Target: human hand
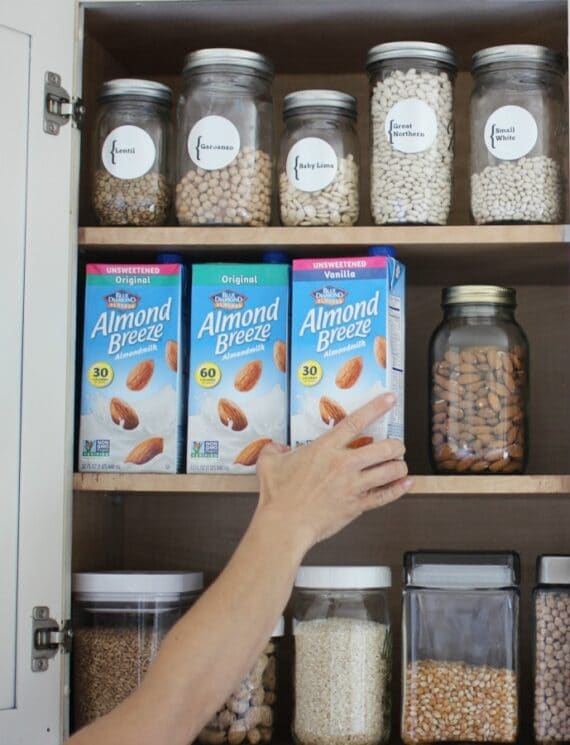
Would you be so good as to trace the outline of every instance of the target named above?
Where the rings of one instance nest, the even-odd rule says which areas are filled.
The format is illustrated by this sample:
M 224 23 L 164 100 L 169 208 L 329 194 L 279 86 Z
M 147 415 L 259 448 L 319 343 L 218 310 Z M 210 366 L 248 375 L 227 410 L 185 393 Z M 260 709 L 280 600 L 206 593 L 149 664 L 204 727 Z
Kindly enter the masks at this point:
M 408 470 L 402 458 L 406 449 L 400 440 L 388 439 L 353 449 L 346 447 L 375 420 L 383 416 L 393 407 L 395 400 L 391 394 L 385 394 L 374 399 L 342 420 L 332 429 L 308 445 L 291 450 L 275 443 L 268 444 L 261 453 L 256 466 L 261 488 L 258 515 L 276 519 L 276 524 L 290 529 L 305 543 L 304 550 L 336 533 L 364 512 L 393 502 L 409 490 L 413 481 L 406 477 Z

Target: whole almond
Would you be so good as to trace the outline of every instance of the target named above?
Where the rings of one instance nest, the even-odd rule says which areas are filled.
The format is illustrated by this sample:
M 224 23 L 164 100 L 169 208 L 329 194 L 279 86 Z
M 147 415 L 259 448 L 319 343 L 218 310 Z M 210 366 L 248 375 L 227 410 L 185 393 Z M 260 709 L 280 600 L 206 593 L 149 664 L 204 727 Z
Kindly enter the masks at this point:
M 127 387 L 132 391 L 140 391 L 149 383 L 154 371 L 154 360 L 143 360 L 133 367 L 127 376 L 126 383 Z
M 352 387 L 356 383 L 362 372 L 363 366 L 363 359 L 360 355 L 349 359 L 341 366 L 336 375 L 335 382 L 338 387 L 342 389 L 347 389 Z
M 125 459 L 125 463 L 132 463 L 136 465 L 141 465 L 148 462 L 163 452 L 164 442 L 163 438 L 159 437 L 151 437 L 140 442 L 132 449 Z
M 285 342 L 279 340 L 274 343 L 273 352 L 273 357 L 276 368 L 281 372 L 285 373 L 287 365 L 287 352 Z
M 114 423 L 122 427 L 126 430 L 134 430 L 139 424 L 139 418 L 137 413 L 134 408 L 124 401 L 118 398 L 112 398 L 110 402 L 110 414 Z
M 166 360 L 169 367 L 173 372 L 177 372 L 178 354 L 178 343 L 173 340 L 168 340 L 166 344 L 165 353 Z
M 376 336 L 374 342 L 374 351 L 375 357 L 378 363 L 381 367 L 386 368 L 387 364 L 387 353 L 386 336 Z
M 262 372 L 262 362 L 259 360 L 252 360 L 241 367 L 235 376 L 234 385 L 237 390 L 241 392 L 247 392 L 254 388 L 261 376 Z
M 319 411 L 322 421 L 327 425 L 331 424 L 334 425 L 336 424 L 346 417 L 346 412 L 342 406 L 332 399 L 325 396 L 322 396 L 319 402 Z
M 233 431 L 243 431 L 248 425 L 248 421 L 246 415 L 240 407 L 229 399 L 223 398 L 218 401 L 218 414 L 222 424 L 229 427 L 231 422 Z
M 247 444 L 240 452 L 235 459 L 234 463 L 246 466 L 250 466 L 255 465 L 263 447 L 273 440 L 270 438 L 259 438 Z

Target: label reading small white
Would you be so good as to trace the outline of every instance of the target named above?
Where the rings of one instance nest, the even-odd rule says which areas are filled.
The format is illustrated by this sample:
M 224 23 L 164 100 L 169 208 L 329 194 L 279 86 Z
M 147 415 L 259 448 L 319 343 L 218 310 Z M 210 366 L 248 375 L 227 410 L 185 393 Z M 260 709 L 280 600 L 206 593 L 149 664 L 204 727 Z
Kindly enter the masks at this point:
M 406 98 L 394 104 L 388 113 L 385 120 L 385 133 L 389 143 L 395 149 L 403 153 L 412 154 L 422 152 L 430 148 L 435 141 L 437 134 L 437 118 L 433 109 L 426 103 L 420 99 L 414 98 Z
M 156 157 L 156 147 L 150 135 L 142 128 L 131 125 L 123 125 L 112 130 L 107 136 L 103 144 L 101 156 L 104 167 L 113 176 L 120 179 L 133 179 L 142 177 L 152 168 Z
M 506 105 L 495 110 L 487 120 L 484 131 L 485 144 L 489 152 L 495 157 L 502 160 L 515 160 L 526 156 L 535 146 L 538 136 L 538 129 L 536 121 L 531 113 L 523 107 L 512 105 Z
M 291 149 L 288 154 L 286 164 L 287 175 L 291 184 L 301 191 L 313 192 L 323 189 L 333 181 L 338 171 L 338 160 L 335 152 L 331 145 L 321 138 L 307 137 L 298 141 Z
M 218 115 L 210 115 L 199 120 L 192 128 L 188 137 L 188 154 L 195 165 L 206 170 L 216 170 L 228 166 L 238 155 L 240 148 L 240 135 L 234 124 L 226 118 Z

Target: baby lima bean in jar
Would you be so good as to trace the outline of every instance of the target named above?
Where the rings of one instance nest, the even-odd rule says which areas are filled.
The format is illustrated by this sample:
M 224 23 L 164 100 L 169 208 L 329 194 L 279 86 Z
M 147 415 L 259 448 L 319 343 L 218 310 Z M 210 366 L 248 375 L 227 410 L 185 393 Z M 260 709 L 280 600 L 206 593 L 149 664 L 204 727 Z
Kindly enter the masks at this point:
M 433 334 L 430 344 L 430 451 L 432 466 L 436 473 L 522 474 L 526 464 L 528 452 L 527 417 L 529 354 L 526 336 L 515 320 L 516 294 L 514 289 L 482 285 L 466 285 L 444 289 L 442 294 L 443 320 Z
M 221 48 L 196 51 L 187 56 L 184 67 L 184 87 L 178 106 L 176 213 L 180 225 L 268 225 L 271 214 L 272 176 L 272 145 L 273 109 L 271 89 L 273 66 L 263 55 L 243 50 Z
M 280 641 L 284 635 L 284 618 L 281 616 L 268 643 L 252 669 L 236 688 L 198 736 L 198 742 L 204 745 L 253 745 L 270 743 L 273 737 L 277 697 L 277 671 Z
M 73 625 L 74 631 L 72 660 L 74 728 L 78 729 L 112 710 L 139 686 L 166 633 L 195 601 L 203 589 L 203 576 L 201 572 L 122 572 L 88 573 L 73 574 Z
M 359 151 L 356 124 L 357 111 L 356 100 L 353 96 L 334 90 L 303 90 L 287 95 L 284 100 L 284 112 L 285 130 L 282 137 L 279 165 L 279 192 L 281 222 L 288 226 L 316 226 L 355 225 L 359 214 Z
M 453 89 L 456 68 L 455 53 L 442 45 L 423 42 L 396 42 L 377 45 L 368 52 L 367 68 L 371 87 L 370 112 L 371 142 L 371 210 L 375 224 L 447 224 L 452 200 L 454 145 Z
M 567 149 L 567 114 L 563 90 L 563 58 L 559 53 L 541 46 L 529 45 L 505 45 L 481 50 L 473 56 L 473 70 L 474 84 L 471 99 L 471 213 L 475 223 L 558 223 L 563 219 L 563 171 L 564 155 Z
M 306 566 L 300 568 L 296 579 L 293 601 L 295 655 L 294 689 L 295 701 L 293 736 L 297 745 L 377 745 L 388 740 L 390 716 L 389 689 L 391 658 L 391 639 L 386 591 L 392 585 L 389 567 L 328 567 Z
M 414 552 L 405 555 L 405 587 L 403 595 L 402 637 L 403 655 L 402 685 L 403 689 L 401 736 L 405 745 L 442 742 L 482 742 L 515 743 L 518 735 L 518 680 L 519 560 L 516 554 Z
M 99 106 L 95 127 L 95 163 L 92 187 L 92 201 L 94 210 L 101 225 L 114 226 L 158 226 L 164 224 L 167 219 L 171 202 L 170 147 L 171 134 L 170 113 L 172 94 L 167 86 L 152 81 L 133 79 L 118 79 L 105 82 L 98 100 Z

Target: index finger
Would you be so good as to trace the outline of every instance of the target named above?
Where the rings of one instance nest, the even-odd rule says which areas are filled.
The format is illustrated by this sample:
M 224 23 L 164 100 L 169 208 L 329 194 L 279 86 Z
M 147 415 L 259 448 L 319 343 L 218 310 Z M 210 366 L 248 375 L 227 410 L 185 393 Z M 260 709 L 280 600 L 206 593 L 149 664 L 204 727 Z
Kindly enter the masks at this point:
M 340 421 L 327 435 L 330 442 L 338 447 L 344 447 L 376 420 L 382 417 L 391 410 L 396 401 L 395 396 L 389 392 L 373 399 Z

